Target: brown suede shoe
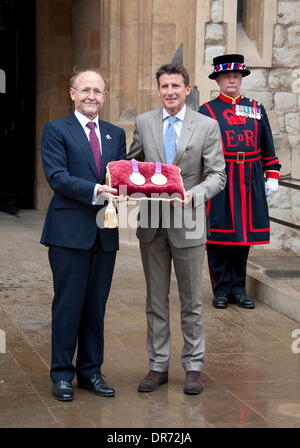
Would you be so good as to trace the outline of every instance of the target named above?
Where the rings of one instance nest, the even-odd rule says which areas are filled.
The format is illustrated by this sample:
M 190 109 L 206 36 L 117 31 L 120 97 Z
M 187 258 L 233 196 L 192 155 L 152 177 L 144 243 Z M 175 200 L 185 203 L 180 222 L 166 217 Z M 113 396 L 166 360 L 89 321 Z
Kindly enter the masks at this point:
M 187 371 L 186 374 L 186 379 L 184 389 L 184 393 L 193 395 L 196 394 L 200 394 L 203 390 L 203 386 L 201 378 L 201 372 L 199 371 Z
M 138 386 L 138 391 L 143 392 L 151 392 L 158 389 L 161 384 L 169 382 L 168 381 L 168 372 L 162 372 L 151 370 L 150 370 L 146 376 L 141 380 Z

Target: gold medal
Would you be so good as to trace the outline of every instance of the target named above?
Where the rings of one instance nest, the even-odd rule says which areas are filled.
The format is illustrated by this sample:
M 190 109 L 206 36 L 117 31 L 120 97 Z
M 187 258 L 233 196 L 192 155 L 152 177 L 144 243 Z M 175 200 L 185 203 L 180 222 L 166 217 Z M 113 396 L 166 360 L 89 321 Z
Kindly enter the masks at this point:
M 151 182 L 155 185 L 161 186 L 166 184 L 168 180 L 167 179 L 163 174 L 155 173 L 151 178 Z
M 139 186 L 144 185 L 146 181 L 145 177 L 141 174 L 140 175 L 138 164 L 136 160 L 132 160 L 131 163 L 133 171 L 130 175 L 129 178 L 132 183 Z

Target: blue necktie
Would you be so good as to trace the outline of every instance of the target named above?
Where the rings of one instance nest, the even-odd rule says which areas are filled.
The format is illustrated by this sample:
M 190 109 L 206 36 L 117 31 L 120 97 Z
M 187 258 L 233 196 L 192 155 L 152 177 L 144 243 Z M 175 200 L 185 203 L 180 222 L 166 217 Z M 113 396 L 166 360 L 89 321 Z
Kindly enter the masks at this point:
M 166 130 L 165 129 L 164 140 L 164 149 L 166 161 L 168 164 L 172 164 L 175 157 L 176 151 L 176 132 L 174 127 L 174 123 L 177 121 L 177 117 L 173 116 L 169 116 L 168 119 L 168 126 Z

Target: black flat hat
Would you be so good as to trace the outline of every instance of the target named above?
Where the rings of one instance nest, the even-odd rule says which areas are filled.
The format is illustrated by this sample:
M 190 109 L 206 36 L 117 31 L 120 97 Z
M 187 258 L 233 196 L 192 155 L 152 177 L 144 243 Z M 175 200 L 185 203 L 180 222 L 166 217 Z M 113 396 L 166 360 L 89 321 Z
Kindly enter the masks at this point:
M 244 63 L 244 56 L 239 54 L 230 54 L 218 56 L 213 59 L 213 71 L 208 77 L 211 79 L 216 79 L 219 74 L 227 72 L 239 72 L 244 77 L 250 75 L 251 72 L 247 69 Z

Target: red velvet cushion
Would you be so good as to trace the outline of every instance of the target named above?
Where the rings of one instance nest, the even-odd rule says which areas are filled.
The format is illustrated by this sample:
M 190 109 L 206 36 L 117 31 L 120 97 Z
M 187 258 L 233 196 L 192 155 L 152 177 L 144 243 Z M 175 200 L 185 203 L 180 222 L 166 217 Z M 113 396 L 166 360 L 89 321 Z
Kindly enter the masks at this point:
M 118 161 L 109 162 L 107 166 L 106 180 L 106 184 L 118 190 L 118 194 L 124 194 L 124 188 L 119 188 L 126 185 L 127 189 L 127 195 L 130 196 L 134 193 L 141 193 L 150 198 L 153 193 L 160 194 L 165 193 L 170 196 L 174 197 L 177 196 L 184 200 L 184 190 L 182 178 L 180 172 L 180 168 L 171 164 L 161 164 L 161 172 L 167 179 L 167 183 L 164 185 L 156 185 L 151 182 L 151 178 L 155 173 L 155 162 L 137 162 L 140 174 L 143 175 L 146 181 L 143 185 L 136 185 L 130 181 L 130 175 L 133 173 L 131 161 L 122 160 Z

